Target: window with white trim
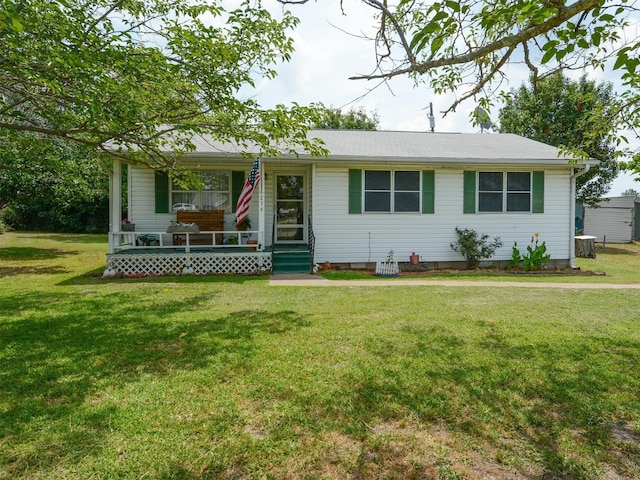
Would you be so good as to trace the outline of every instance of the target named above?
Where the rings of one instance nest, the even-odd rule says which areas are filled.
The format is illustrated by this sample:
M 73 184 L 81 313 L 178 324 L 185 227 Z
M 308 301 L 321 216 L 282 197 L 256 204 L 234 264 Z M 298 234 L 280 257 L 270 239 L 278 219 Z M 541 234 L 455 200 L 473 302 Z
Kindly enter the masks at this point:
M 230 211 L 231 186 L 230 177 L 230 172 L 208 171 L 195 172 L 203 185 L 202 190 L 186 190 L 176 183 L 172 183 L 171 200 L 172 209 L 187 208 L 191 205 L 198 210 L 221 210 Z
M 478 172 L 478 212 L 531 212 L 532 187 L 531 172 L 520 171 L 518 172 Z
M 420 212 L 420 171 L 410 171 L 364 170 L 364 212 Z

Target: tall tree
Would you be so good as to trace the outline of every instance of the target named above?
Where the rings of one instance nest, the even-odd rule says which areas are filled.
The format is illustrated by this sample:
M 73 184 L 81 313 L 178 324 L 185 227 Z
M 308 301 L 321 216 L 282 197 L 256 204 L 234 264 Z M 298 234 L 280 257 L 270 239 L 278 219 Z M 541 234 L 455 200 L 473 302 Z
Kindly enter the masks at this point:
M 24 132 L 4 131 L 6 135 L 0 136 L 0 165 L 0 216 L 6 206 L 10 208 L 5 217 L 6 222 L 15 228 L 44 230 L 85 232 L 106 231 L 108 224 L 108 175 L 96 160 L 94 148 L 57 138 L 49 138 Z M 34 137 L 28 143 L 24 139 L 28 134 Z
M 615 146 L 611 143 L 612 127 L 610 123 L 602 120 L 609 117 L 609 110 L 615 102 L 611 84 L 598 84 L 583 77 L 575 82 L 561 73 L 556 73 L 540 81 L 522 85 L 505 96 L 506 102 L 499 115 L 501 132 L 518 134 L 556 147 L 580 149 L 601 163 L 577 179 L 577 201 L 594 206 L 608 191 L 619 170 L 615 156 Z
M 287 33 L 298 21 L 287 13 L 277 22 L 258 0 L 246 0 L 227 11 L 219 1 L 161 0 L 31 0 L 27 2 L 0 1 L 0 65 L 0 137 L 11 139 L 12 147 L 23 152 L 25 161 L 34 167 L 42 161 L 41 156 L 28 154 L 39 150 L 37 142 L 61 139 L 99 151 L 127 153 L 130 160 L 168 171 L 176 167 L 175 156 L 192 148 L 193 133 L 205 133 L 220 141 L 233 141 L 241 145 L 257 142 L 266 154 L 276 155 L 286 139 L 286 150 L 300 145 L 313 153 L 323 151 L 319 143 L 307 140 L 306 131 L 317 116 L 316 108 L 296 105 L 265 109 L 247 95 L 257 78 L 274 78 L 276 64 L 289 59 L 293 46 Z M 0 156 L 0 169 L 10 168 L 4 158 Z
M 640 126 L 640 39 L 634 26 L 638 17 L 636 3 L 630 0 L 559 0 L 400 0 L 394 3 L 383 0 L 361 0 L 372 9 L 373 18 L 378 27 L 374 48 L 373 73 L 366 75 L 356 75 L 353 79 L 386 79 L 407 75 L 429 85 L 438 93 L 453 92 L 456 99 L 445 112 L 453 111 L 461 102 L 472 98 L 487 110 L 493 105 L 494 95 L 508 75 L 507 69 L 510 64 L 525 65 L 531 70 L 534 80 L 563 69 L 607 69 L 621 81 L 624 91 L 610 112 L 609 120 L 615 127 L 628 128 L 635 132 Z M 640 173 L 640 156 L 637 152 L 627 165 Z M 282 3 L 305 3 L 309 0 L 278 0 Z
M 376 111 L 369 115 L 364 108 L 359 108 L 352 108 L 345 112 L 338 108 L 328 108 L 314 126 L 315 128 L 326 129 L 335 129 L 344 130 L 348 129 L 367 130 L 377 130 L 379 123 L 379 117 Z
M 9 205 L 17 202 L 34 201 L 44 202 L 66 198 L 70 199 L 75 198 L 78 202 L 94 197 L 102 191 L 108 191 L 108 175 L 94 159 L 95 152 L 91 147 L 55 138 L 48 138 L 32 133 L 4 131 L 5 135 L 0 135 L 0 143 L 3 147 L 0 151 L 0 210 Z

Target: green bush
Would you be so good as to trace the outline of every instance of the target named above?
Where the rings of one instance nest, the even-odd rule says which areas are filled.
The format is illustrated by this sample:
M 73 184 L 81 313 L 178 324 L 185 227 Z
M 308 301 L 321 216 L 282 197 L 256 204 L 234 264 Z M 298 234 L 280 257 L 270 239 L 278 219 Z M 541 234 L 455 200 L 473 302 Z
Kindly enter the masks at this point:
M 43 231 L 73 233 L 104 233 L 108 231 L 108 196 L 98 195 L 89 201 L 62 201 L 58 202 L 36 201 L 15 202 L 5 218 L 5 222 L 17 230 L 36 231 Z
M 463 229 L 456 227 L 455 230 L 458 238 L 456 242 L 449 244 L 454 251 L 461 253 L 464 257 L 467 263 L 467 267 L 471 269 L 477 269 L 482 260 L 490 258 L 498 248 L 502 247 L 502 242 L 499 237 L 495 237 L 491 242 L 489 239 L 489 235 L 485 234 L 480 235 L 475 230 L 467 228 Z

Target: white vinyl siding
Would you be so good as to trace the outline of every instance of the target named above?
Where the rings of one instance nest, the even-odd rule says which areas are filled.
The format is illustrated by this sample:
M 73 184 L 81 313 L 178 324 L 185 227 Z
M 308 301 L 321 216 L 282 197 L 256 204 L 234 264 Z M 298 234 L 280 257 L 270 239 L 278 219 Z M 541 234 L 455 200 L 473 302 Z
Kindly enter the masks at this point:
M 349 214 L 346 207 L 349 191 L 349 179 L 348 168 L 327 164 L 318 164 L 314 180 L 314 230 L 316 237 L 315 262 L 375 262 L 383 259 L 392 248 L 398 261 L 408 261 L 410 253 L 416 251 L 424 261 L 463 261 L 462 257 L 450 248 L 450 243 L 455 241 L 455 227 L 476 229 L 478 232 L 500 237 L 504 245 L 493 258 L 509 261 L 514 240 L 520 245 L 527 245 L 535 232 L 539 232 L 541 241 L 545 241 L 552 259 L 569 259 L 570 231 L 569 169 L 545 170 L 545 203 L 554 207 L 546 209 L 544 214 L 534 215 L 529 212 L 513 212 L 508 215 L 463 215 L 463 169 L 435 168 L 435 203 L 437 207 L 432 215 L 413 213 L 398 215 L 390 215 L 386 213 Z M 415 167 L 398 165 L 398 169 L 408 170 Z M 367 165 L 350 167 L 367 169 Z
M 265 221 L 264 230 L 266 247 L 270 247 L 273 222 L 273 176 L 277 173 L 306 174 L 308 190 L 307 202 L 314 201 L 305 209 L 312 217 L 316 241 L 315 262 L 373 262 L 384 259 L 392 248 L 398 261 L 408 261 L 409 255 L 415 251 L 425 261 L 463 261 L 462 257 L 450 248 L 450 243 L 455 241 L 455 227 L 472 228 L 481 233 L 501 237 L 504 246 L 496 252 L 495 259 L 509 261 L 514 240 L 524 248 L 535 232 L 540 232 L 540 241 L 545 241 L 552 259 L 570 259 L 569 245 L 573 242 L 570 191 L 570 170 L 565 168 L 548 169 L 544 171 L 544 213 L 512 212 L 507 215 L 463 215 L 463 172 L 470 167 L 444 168 L 430 165 L 400 164 L 393 169 L 403 171 L 431 171 L 434 185 L 434 211 L 428 215 L 416 212 L 393 215 L 382 213 L 350 214 L 348 206 L 349 190 L 349 169 L 376 169 L 376 165 L 354 164 L 317 163 L 313 166 L 271 161 L 265 162 L 263 184 L 265 191 L 264 215 Z M 152 170 L 135 166 L 130 168 L 129 218 L 136 226 L 137 231 L 165 231 L 171 220 L 176 220 L 175 213 L 156 214 L 154 200 L 154 174 Z M 215 171 L 249 171 L 251 164 L 238 162 L 215 163 Z M 251 205 L 250 215 L 254 229 L 258 229 L 259 199 L 255 193 Z M 234 230 L 234 215 L 228 212 L 225 216 L 225 229 Z

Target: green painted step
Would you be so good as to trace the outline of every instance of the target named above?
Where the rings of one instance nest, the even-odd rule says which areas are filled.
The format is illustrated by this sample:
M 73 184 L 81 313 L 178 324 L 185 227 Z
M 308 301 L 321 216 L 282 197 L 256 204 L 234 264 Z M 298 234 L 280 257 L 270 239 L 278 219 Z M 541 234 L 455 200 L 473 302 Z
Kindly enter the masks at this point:
M 303 250 L 298 247 L 292 250 L 285 250 L 286 247 L 276 247 L 276 249 L 273 253 L 273 260 L 272 273 L 310 273 L 312 265 L 308 247 Z

